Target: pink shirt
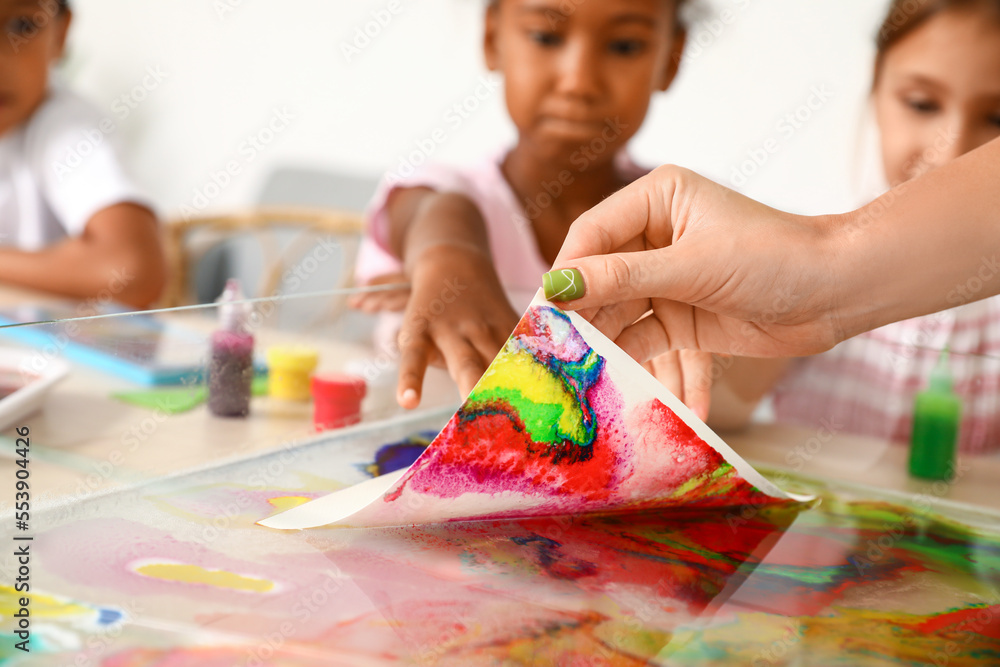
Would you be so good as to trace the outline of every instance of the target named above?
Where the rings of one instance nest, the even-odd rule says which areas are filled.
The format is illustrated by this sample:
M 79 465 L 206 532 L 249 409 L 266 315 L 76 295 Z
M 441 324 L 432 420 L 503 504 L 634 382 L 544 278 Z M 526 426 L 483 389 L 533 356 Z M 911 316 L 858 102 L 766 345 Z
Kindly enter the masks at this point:
M 401 271 L 403 266 L 388 248 L 389 221 L 386 208 L 389 196 L 397 188 L 427 187 L 436 191 L 463 194 L 476 204 L 485 222 L 496 270 L 516 312 L 524 312 L 542 283 L 542 276 L 552 268 L 543 258 L 538 247 L 531 222 L 524 213 L 524 209 L 502 172 L 501 167 L 505 152 L 468 167 L 458 167 L 442 165 L 428 165 L 412 176 L 393 185 L 383 181 L 369 208 L 366 235 L 359 252 L 356 274 L 357 284 L 364 284 L 378 276 Z M 636 166 L 624 153 L 619 153 L 618 169 L 627 180 L 637 179 L 649 171 Z
M 1000 296 L 938 313 L 892 324 L 844 342 L 825 353 L 796 361 L 774 392 L 775 415 L 779 421 L 815 426 L 821 423 L 838 432 L 868 435 L 900 443 L 909 443 L 912 426 L 912 408 L 916 394 L 927 387 L 931 371 L 945 346 L 952 352 L 950 363 L 955 392 L 963 400 L 963 415 L 959 437 L 959 449 L 966 453 L 982 453 L 1000 449 Z

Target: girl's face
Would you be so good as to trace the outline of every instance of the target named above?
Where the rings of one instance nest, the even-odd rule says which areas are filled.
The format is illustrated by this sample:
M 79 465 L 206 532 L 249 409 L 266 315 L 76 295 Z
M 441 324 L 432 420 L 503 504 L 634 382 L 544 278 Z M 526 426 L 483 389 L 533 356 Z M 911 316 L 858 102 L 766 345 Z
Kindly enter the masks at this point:
M 597 162 L 607 162 L 637 132 L 645 117 L 653 92 L 668 88 L 675 75 L 683 47 L 684 34 L 677 29 L 675 0 L 501 0 L 488 10 L 485 43 L 486 61 L 491 70 L 503 72 L 506 82 L 506 103 L 523 145 L 530 142 L 538 155 L 564 167 L 568 163 L 582 171 Z
M 876 113 L 881 135 L 883 161 L 890 184 L 896 185 L 935 167 L 942 165 L 1000 136 L 1000 23 L 992 16 L 984 16 L 981 12 L 952 10 L 936 15 L 888 49 L 878 70 L 874 94 Z
M 25 122 L 35 111 L 45 98 L 47 92 L 49 68 L 61 55 L 70 21 L 69 13 L 55 11 L 56 2 L 41 2 L 37 0 L 0 0 L 0 136 Z

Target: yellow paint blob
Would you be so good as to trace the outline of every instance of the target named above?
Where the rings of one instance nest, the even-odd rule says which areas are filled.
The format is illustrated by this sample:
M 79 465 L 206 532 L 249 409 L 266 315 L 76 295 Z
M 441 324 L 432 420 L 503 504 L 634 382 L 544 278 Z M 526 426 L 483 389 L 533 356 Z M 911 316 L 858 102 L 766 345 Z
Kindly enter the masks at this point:
M 20 610 L 20 598 L 29 598 L 32 617 L 54 618 L 80 616 L 94 613 L 94 609 L 68 600 L 35 593 L 22 593 L 9 586 L 0 586 L 0 616 L 7 618 L 13 617 L 13 614 Z
M 143 565 L 137 568 L 136 572 L 141 575 L 166 581 L 209 586 L 216 588 L 256 593 L 265 593 L 274 589 L 274 583 L 270 581 L 232 573 L 221 570 L 210 570 L 193 565 L 163 563 Z
M 553 414 L 557 414 L 557 427 L 560 432 L 581 438 L 584 431 L 582 420 L 582 412 L 578 409 L 576 400 L 559 379 L 538 362 L 531 354 L 524 350 L 498 356 L 477 386 L 477 393 L 483 395 L 501 394 L 513 387 L 520 393 L 524 401 L 537 406 L 554 406 Z M 531 434 L 541 440 L 537 434 Z
M 269 499 L 268 502 L 279 511 L 282 512 L 292 509 L 313 500 L 312 498 L 299 496 L 290 496 L 286 497 L 278 497 Z

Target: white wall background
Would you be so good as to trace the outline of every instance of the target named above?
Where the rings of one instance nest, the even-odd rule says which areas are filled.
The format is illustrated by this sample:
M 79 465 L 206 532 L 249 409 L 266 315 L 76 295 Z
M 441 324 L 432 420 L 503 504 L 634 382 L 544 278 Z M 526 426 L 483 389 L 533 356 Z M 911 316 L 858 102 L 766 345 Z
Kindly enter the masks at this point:
M 447 128 L 446 139 L 432 157 L 452 162 L 469 161 L 513 139 L 499 92 L 455 130 L 444 119 L 449 108 L 474 93 L 485 71 L 479 49 L 483 0 L 398 0 L 401 11 L 349 62 L 342 49 L 390 0 L 172 0 L 165 2 L 126 0 L 76 0 L 76 19 L 65 73 L 74 87 L 108 112 L 136 173 L 169 218 L 195 202 L 216 173 L 235 161 L 241 171 L 225 188 L 208 188 L 211 210 L 253 203 L 268 173 L 277 166 L 311 166 L 375 175 L 394 168 L 438 127 Z M 701 22 L 691 27 L 688 59 L 675 86 L 655 103 L 643 131 L 633 142 L 633 152 L 642 164 L 679 163 L 731 185 L 733 171 L 773 137 L 779 147 L 740 189 L 767 202 L 800 212 L 827 212 L 853 205 L 852 173 L 857 171 L 859 127 L 870 81 L 874 37 L 886 0 L 714 0 Z M 806 103 L 816 85 L 833 94 L 790 138 L 778 130 L 778 123 Z M 246 141 L 266 128 L 278 108 L 292 113 L 295 119 L 255 156 Z M 728 24 L 718 20 L 722 8 L 732 12 Z

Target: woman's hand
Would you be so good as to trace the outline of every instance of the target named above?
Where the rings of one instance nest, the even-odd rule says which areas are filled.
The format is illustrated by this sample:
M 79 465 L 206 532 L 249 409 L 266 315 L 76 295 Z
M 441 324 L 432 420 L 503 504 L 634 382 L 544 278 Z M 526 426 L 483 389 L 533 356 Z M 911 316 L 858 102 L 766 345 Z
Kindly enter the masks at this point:
M 398 340 L 400 349 L 400 373 L 397 394 L 399 405 L 412 410 L 419 406 L 424 375 L 429 364 L 444 364 L 464 396 L 468 395 L 509 337 L 519 319 L 509 303 L 494 269 L 490 256 L 465 244 L 443 244 L 423 249 L 411 266 L 412 293 L 406 309 Z
M 660 168 L 604 201 L 574 222 L 555 265 L 557 269 L 577 269 L 581 273 L 584 295 L 561 306 L 579 311 L 641 363 L 670 350 L 696 350 L 748 356 L 790 356 L 816 353 L 831 347 L 845 336 L 833 314 L 838 310 L 829 284 L 842 278 L 834 273 L 832 259 L 838 255 L 838 239 L 832 219 L 796 216 L 772 209 L 686 170 L 670 166 Z

